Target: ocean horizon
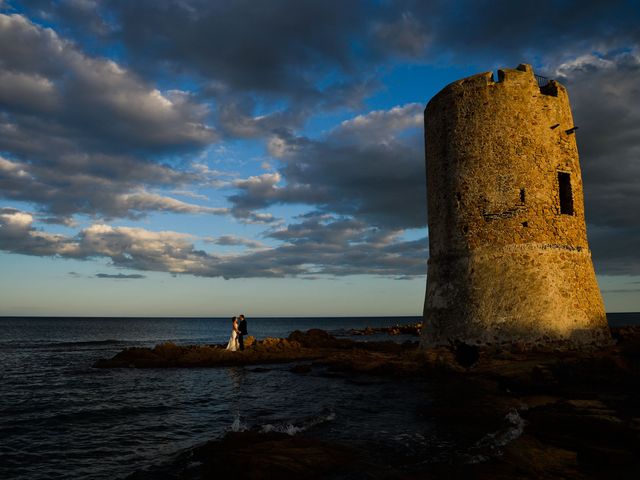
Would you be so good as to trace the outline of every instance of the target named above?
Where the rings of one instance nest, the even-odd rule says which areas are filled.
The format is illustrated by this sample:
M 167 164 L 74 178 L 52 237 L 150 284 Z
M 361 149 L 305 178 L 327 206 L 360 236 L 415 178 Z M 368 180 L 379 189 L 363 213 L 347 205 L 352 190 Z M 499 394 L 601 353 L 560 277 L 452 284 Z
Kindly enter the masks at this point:
M 0 319 L 16 319 L 20 318 L 27 319 L 128 319 L 213 319 L 218 320 L 225 319 L 229 319 L 232 317 L 214 316 L 205 316 L 197 315 L 189 316 L 163 315 L 159 316 L 141 315 L 119 315 L 115 316 L 93 315 L 0 315 Z M 322 316 L 270 315 L 268 316 L 256 316 L 251 318 L 255 320 L 286 319 L 373 319 L 380 318 L 385 319 L 389 318 L 398 319 L 416 319 L 421 320 L 423 316 L 417 315 L 385 315 L 381 316 L 371 315 L 344 315 Z M 637 322 L 640 316 L 640 312 L 606 312 L 610 326 L 617 326 L 620 322 L 627 321 Z

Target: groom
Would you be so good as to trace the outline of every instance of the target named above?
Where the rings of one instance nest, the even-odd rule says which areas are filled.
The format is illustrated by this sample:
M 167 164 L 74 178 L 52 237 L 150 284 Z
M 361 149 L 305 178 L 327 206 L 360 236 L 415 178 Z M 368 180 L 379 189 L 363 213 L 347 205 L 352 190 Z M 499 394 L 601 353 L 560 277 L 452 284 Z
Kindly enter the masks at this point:
M 238 337 L 239 347 L 240 351 L 244 351 L 244 335 L 248 335 L 247 327 L 247 323 L 243 314 L 239 315 L 239 323 L 238 327 L 240 333 Z

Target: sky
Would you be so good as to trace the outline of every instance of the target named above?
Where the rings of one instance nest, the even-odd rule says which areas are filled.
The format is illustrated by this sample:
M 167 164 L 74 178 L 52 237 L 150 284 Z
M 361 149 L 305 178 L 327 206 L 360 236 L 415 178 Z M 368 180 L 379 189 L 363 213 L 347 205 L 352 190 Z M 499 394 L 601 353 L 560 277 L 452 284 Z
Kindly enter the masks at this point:
M 468 75 L 529 62 L 537 73 L 558 80 L 568 88 L 573 108 L 584 183 L 587 229 L 597 275 L 608 312 L 640 310 L 640 1 L 551 1 L 273 0 L 116 0 L 0 1 L 0 315 L 227 316 L 243 312 L 251 316 L 421 315 L 424 298 L 428 252 L 422 110 L 430 98 L 448 83 Z

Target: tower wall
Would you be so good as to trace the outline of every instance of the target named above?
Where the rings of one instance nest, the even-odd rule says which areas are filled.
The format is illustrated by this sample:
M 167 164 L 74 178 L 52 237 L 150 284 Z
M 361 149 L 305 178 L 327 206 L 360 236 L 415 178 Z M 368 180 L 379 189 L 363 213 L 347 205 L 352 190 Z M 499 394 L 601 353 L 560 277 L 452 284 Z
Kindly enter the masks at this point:
M 582 182 L 569 99 L 565 87 L 554 81 L 540 88 L 529 65 L 521 65 L 515 70 L 500 70 L 498 82 L 489 71 L 457 81 L 447 86 L 430 101 L 425 111 L 425 125 L 430 253 L 424 314 L 425 318 L 424 343 L 437 344 L 458 340 L 470 343 L 490 343 L 516 341 L 532 343 L 560 340 L 578 343 L 609 341 L 609 335 L 603 303 L 596 280 L 586 236 Z

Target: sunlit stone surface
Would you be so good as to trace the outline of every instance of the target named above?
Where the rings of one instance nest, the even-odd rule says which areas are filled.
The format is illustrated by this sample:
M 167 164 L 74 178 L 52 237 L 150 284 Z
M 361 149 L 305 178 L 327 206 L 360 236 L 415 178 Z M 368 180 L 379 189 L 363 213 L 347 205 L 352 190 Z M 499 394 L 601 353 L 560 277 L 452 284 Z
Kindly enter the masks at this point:
M 529 65 L 521 65 L 516 69 L 500 70 L 497 81 L 490 71 L 451 83 L 431 100 L 425 109 L 425 126 L 430 253 L 424 316 L 423 344 L 442 344 L 457 340 L 469 343 L 525 342 L 532 343 L 559 341 L 570 344 L 605 343 L 610 340 L 603 303 L 594 273 L 586 235 L 582 182 L 572 114 L 566 89 L 554 80 L 537 79 Z

